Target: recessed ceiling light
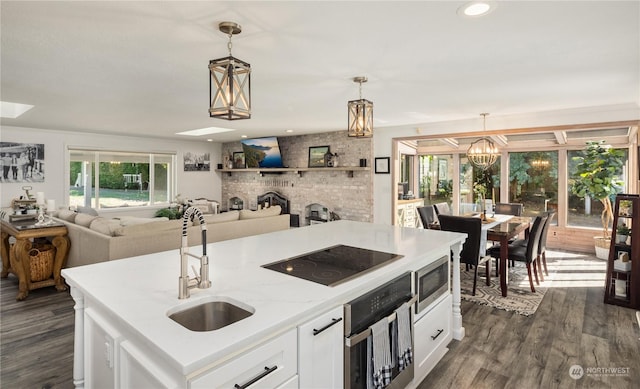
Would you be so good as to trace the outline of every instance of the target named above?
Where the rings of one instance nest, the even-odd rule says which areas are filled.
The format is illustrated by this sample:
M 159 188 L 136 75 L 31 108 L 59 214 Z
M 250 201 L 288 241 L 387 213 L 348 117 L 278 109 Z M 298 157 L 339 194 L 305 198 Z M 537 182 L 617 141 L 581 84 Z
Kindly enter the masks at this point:
M 223 128 L 217 127 L 207 127 L 209 128 L 204 128 L 192 130 L 185 131 L 176 133 L 177 135 L 196 136 L 206 135 L 220 133 L 235 131 L 234 129 Z
M 20 116 L 35 106 L 31 105 L 17 103 L 0 101 L 0 117 L 5 118 L 10 118 L 14 119 Z
M 463 16 L 474 17 L 485 15 L 491 11 L 494 7 L 494 3 L 490 1 L 472 1 L 474 2 L 467 3 L 459 8 L 458 9 L 458 14 Z

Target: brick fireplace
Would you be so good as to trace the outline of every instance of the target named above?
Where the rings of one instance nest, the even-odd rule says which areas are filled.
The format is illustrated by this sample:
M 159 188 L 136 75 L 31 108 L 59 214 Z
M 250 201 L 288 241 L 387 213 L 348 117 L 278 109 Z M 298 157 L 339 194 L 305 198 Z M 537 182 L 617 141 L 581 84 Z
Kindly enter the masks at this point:
M 329 210 L 335 212 L 342 219 L 369 222 L 373 221 L 372 171 L 354 171 L 352 178 L 346 171 L 329 168 L 319 168 L 300 174 L 291 171 L 276 175 L 272 174 L 262 176 L 254 172 L 222 174 L 222 204 L 227 204 L 230 197 L 239 197 L 245 200 L 244 208 L 258 209 L 258 196 L 268 192 L 276 192 L 288 200 L 289 213 L 299 215 L 301 224 L 305 223 L 305 207 L 310 204 L 321 204 Z M 298 136 L 278 137 L 284 164 L 290 167 L 307 167 L 309 147 L 329 145 L 332 153 L 338 153 L 341 166 L 360 166 L 360 159 L 367 159 L 370 167 L 372 163 L 372 142 L 370 138 L 362 139 L 348 138 L 346 131 Z M 241 142 L 223 143 L 223 156 L 242 150 Z

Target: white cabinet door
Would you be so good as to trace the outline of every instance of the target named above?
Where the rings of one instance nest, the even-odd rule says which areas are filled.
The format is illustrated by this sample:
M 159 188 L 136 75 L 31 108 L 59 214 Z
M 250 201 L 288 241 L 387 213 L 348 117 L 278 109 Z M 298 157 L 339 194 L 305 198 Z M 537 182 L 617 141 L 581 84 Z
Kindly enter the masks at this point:
M 414 382 L 421 382 L 448 350 L 447 346 L 452 338 L 451 328 L 452 324 L 452 297 L 449 295 L 436 305 L 415 323 L 414 333 L 415 357 L 415 373 Z
M 84 330 L 85 348 L 84 353 L 85 359 L 84 363 L 85 369 L 85 386 L 88 388 L 114 388 L 118 387 L 116 380 L 118 363 L 117 358 L 117 349 L 121 335 L 104 317 L 91 308 L 87 308 L 84 312 L 84 321 L 85 325 Z
M 139 349 L 135 344 L 125 339 L 120 345 L 119 353 L 120 355 L 120 383 L 118 388 L 127 389 L 154 388 L 154 389 L 171 388 L 177 388 L 185 386 L 179 382 L 179 381 L 167 374 L 167 372 L 152 360 L 152 355 Z
M 321 315 L 298 327 L 299 355 L 299 378 L 300 388 L 342 388 L 344 383 L 343 375 L 344 339 L 343 307 L 340 306 Z
M 297 338 L 295 328 L 267 342 L 219 367 L 204 373 L 189 382 L 189 389 L 235 388 L 276 388 L 281 386 L 288 388 L 295 384 L 296 380 L 291 380 L 297 373 Z

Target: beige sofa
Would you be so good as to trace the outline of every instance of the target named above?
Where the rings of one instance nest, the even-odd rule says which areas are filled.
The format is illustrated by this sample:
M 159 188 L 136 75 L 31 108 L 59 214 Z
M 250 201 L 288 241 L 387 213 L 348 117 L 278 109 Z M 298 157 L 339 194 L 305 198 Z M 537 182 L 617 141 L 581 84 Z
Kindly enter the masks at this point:
M 147 219 L 128 217 L 112 219 L 69 211 L 60 211 L 54 219 L 65 224 L 68 230 L 68 235 L 71 243 L 66 267 L 72 267 L 170 250 L 179 249 L 181 244 L 182 220 L 169 220 L 165 218 L 153 218 Z M 280 214 L 280 207 L 276 206 L 258 211 L 240 210 L 204 216 L 207 226 L 207 239 L 208 243 L 288 229 L 290 225 L 290 214 Z M 201 244 L 201 227 L 196 223 L 189 223 L 188 232 L 189 246 L 196 246 Z

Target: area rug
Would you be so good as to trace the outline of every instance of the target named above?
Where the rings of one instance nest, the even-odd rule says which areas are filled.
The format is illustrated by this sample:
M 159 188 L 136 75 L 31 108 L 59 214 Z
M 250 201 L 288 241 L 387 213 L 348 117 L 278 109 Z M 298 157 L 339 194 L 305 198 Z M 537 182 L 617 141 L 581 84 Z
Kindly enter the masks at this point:
M 461 295 L 462 299 L 527 316 L 534 314 L 548 289 L 552 287 L 603 287 L 606 273 L 606 261 L 598 260 L 592 255 L 547 250 L 547 262 L 549 275 L 544 277 L 544 281 L 535 286 L 536 292 L 532 293 L 530 289 L 525 263 L 516 262 L 514 267 L 509 267 L 509 280 L 507 297 L 502 297 L 498 277 L 495 277 L 495 261 L 492 262 L 491 286 L 486 286 L 484 275 L 484 266 L 480 266 L 475 296 L 471 295 L 473 284 L 473 270 L 466 271 L 464 265 L 461 266 Z
M 529 316 L 535 313 L 547 290 L 545 284 L 550 282 L 553 275 L 550 271 L 549 277 L 545 276 L 545 282 L 535 287 L 536 292 L 532 293 L 530 289 L 526 268 L 523 263 L 518 263 L 513 267 L 509 267 L 509 279 L 507 297 L 502 297 L 499 277 L 495 277 L 495 261 L 493 261 L 490 286 L 486 286 L 484 266 L 480 267 L 478 276 L 475 296 L 472 296 L 473 280 L 473 269 L 466 271 L 464 265 L 461 266 L 461 296 L 463 300 L 467 300 L 481 305 L 485 305 L 508 311 L 512 311 L 525 316 Z

